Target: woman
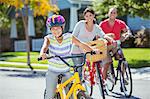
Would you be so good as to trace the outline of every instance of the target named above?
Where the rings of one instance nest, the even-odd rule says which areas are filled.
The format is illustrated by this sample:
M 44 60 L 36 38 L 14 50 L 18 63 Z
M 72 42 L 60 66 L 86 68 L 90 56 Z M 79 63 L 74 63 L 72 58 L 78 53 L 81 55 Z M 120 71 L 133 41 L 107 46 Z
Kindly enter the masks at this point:
M 82 20 L 77 23 L 73 31 L 72 35 L 77 38 L 81 41 L 86 43 L 87 42 L 94 40 L 95 38 L 98 39 L 99 37 L 104 38 L 106 38 L 108 41 L 113 42 L 113 39 L 105 35 L 105 34 L 100 27 L 96 24 L 95 19 L 95 13 L 93 9 L 91 8 L 86 8 L 83 13 L 84 17 L 85 20 Z M 82 51 L 78 46 L 74 45 L 73 44 L 72 50 L 72 54 L 74 55 L 83 53 L 83 49 Z M 73 60 L 74 64 L 81 64 L 83 60 L 83 58 L 74 58 Z M 81 78 L 82 76 L 82 67 L 79 72 L 80 76 Z

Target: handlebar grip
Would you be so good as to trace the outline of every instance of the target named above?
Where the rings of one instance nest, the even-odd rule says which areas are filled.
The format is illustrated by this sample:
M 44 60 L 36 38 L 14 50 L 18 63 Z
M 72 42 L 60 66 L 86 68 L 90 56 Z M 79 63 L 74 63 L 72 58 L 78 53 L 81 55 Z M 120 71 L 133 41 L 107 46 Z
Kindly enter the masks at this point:
M 38 61 L 42 60 L 42 57 L 40 57 L 37 59 Z

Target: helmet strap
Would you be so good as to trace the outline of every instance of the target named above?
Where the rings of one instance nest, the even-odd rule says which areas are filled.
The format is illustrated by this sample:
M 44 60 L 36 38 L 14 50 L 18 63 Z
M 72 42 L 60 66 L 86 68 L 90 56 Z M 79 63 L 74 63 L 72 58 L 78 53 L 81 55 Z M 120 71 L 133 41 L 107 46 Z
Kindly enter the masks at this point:
M 62 37 L 62 34 L 58 37 L 58 38 Z

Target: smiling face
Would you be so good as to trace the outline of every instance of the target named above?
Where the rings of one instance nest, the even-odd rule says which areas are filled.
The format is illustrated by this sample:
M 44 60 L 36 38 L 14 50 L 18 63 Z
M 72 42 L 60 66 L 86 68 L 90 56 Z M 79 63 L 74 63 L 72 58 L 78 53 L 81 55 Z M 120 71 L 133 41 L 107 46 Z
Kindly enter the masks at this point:
M 62 34 L 62 27 L 60 26 L 53 26 L 51 29 L 52 34 L 57 38 L 59 38 Z
M 84 17 L 87 23 L 88 22 L 93 22 L 94 20 L 95 15 L 89 12 L 86 12 L 84 16 Z
M 111 8 L 108 13 L 108 15 L 110 19 L 116 19 L 117 15 L 117 9 L 115 8 Z

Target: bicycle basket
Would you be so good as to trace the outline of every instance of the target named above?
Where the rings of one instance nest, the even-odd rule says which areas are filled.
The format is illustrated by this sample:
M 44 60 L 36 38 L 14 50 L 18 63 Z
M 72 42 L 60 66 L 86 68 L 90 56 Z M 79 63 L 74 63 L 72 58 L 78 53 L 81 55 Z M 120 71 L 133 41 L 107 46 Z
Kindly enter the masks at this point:
M 100 53 L 99 54 L 95 54 L 91 55 L 89 55 L 91 54 L 87 55 L 87 60 L 89 61 L 96 62 L 102 60 L 107 57 L 107 41 L 104 39 L 99 39 L 97 40 L 88 42 L 86 43 L 94 49 L 98 49 Z

